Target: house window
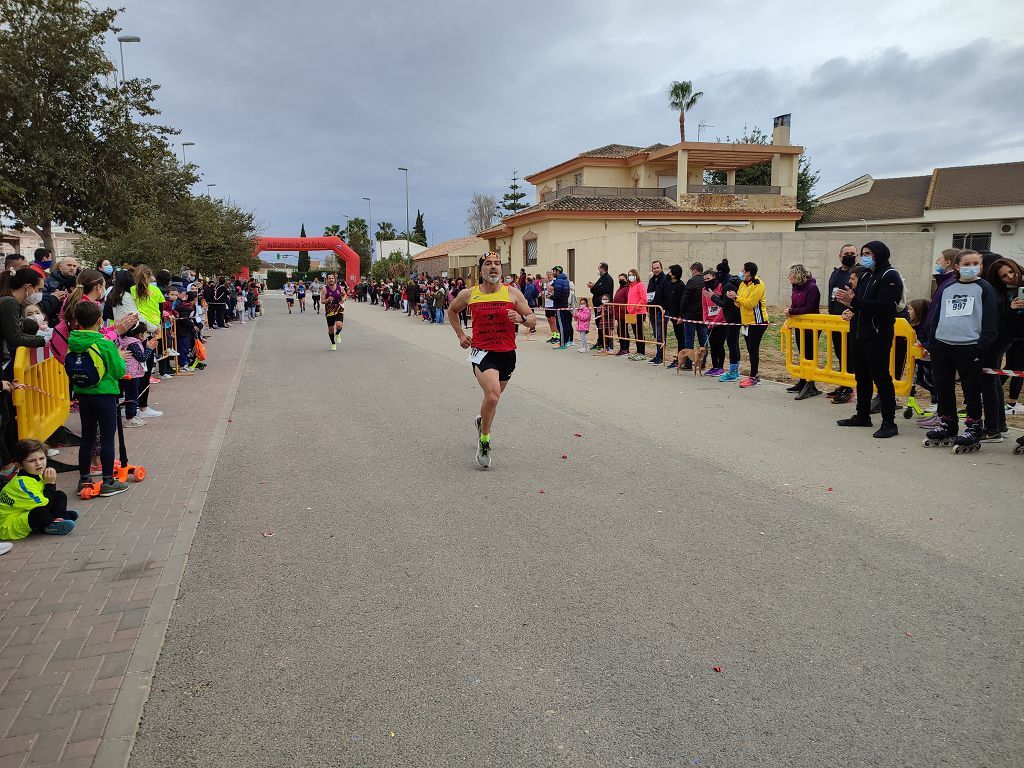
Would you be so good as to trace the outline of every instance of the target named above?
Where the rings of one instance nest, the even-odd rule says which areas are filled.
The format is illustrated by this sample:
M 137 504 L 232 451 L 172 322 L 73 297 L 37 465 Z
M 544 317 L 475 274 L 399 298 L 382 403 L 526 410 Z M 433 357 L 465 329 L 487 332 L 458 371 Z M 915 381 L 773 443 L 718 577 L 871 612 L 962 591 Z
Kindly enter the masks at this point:
M 534 237 L 530 239 L 524 239 L 524 262 L 526 266 L 538 264 L 538 240 Z
M 574 186 L 583 186 L 583 172 L 579 172 L 574 175 Z
M 953 240 L 952 247 L 961 249 L 980 250 L 990 250 L 991 242 L 991 232 L 986 233 L 953 234 Z
M 563 185 L 561 179 L 557 179 L 555 185 L 556 191 L 561 189 Z

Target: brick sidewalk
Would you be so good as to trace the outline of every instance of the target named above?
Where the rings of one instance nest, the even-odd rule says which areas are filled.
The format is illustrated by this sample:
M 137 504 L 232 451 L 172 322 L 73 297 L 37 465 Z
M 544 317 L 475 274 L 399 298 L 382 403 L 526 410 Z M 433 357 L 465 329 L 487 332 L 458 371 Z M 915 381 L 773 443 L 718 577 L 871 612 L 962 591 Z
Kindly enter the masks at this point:
M 73 496 L 78 473 L 60 474 L 58 484 L 81 514 L 76 530 L 67 537 L 34 535 L 15 543 L 12 551 L 0 558 L 0 768 L 53 765 L 77 768 L 118 766 L 126 763 L 216 461 L 255 322 L 211 333 L 209 367 L 193 376 L 152 385 L 151 404 L 166 415 L 149 421 L 146 427 L 125 430 L 130 461 L 147 466 L 146 481 L 115 497 L 82 501 Z M 63 448 L 59 460 L 77 463 L 77 448 Z M 78 417 L 73 414 L 68 424 L 78 433 Z

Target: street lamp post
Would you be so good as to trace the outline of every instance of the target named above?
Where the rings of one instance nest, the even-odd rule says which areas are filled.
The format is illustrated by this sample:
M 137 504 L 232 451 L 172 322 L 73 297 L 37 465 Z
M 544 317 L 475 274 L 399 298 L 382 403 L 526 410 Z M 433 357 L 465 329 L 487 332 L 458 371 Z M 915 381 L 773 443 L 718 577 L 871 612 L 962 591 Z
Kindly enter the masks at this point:
M 411 231 L 409 211 L 409 200 L 408 177 L 408 168 L 400 167 L 397 169 L 405 173 L 405 191 L 406 203 L 407 225 L 406 231 L 407 253 L 407 262 L 411 262 L 410 247 L 409 243 L 411 236 Z
M 374 261 L 374 253 L 372 219 L 371 197 L 363 197 L 362 199 L 368 202 L 368 232 L 371 248 L 371 265 Z
M 137 43 L 141 42 L 141 38 L 139 36 L 131 35 L 122 35 L 117 37 L 119 44 L 121 68 L 121 84 L 123 88 L 125 80 L 125 72 L 123 48 L 124 43 Z
M 181 144 L 182 150 L 182 165 L 185 166 L 186 164 L 186 158 L 185 147 L 191 147 L 195 146 L 195 142 L 184 142 Z
M 212 200 L 211 188 L 218 185 L 215 184 L 217 183 L 209 183 L 206 185 L 208 189 L 208 198 Z

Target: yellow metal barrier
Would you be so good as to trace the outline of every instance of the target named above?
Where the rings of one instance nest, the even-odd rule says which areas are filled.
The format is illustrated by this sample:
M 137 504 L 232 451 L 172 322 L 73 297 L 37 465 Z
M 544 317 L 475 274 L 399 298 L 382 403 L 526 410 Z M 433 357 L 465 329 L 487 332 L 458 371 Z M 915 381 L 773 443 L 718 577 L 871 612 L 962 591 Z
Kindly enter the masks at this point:
M 47 440 L 67 419 L 70 411 L 69 381 L 64 367 L 56 357 L 51 356 L 49 346 L 38 348 L 20 347 L 16 349 L 13 373 L 14 380 L 27 386 L 12 392 L 12 401 L 16 410 L 19 439 Z
M 849 322 L 836 315 L 807 314 L 789 317 L 780 332 L 780 342 L 789 374 L 795 378 L 854 388 L 856 384 L 855 375 L 849 371 L 849 355 L 848 346 Z M 896 318 L 894 343 L 890 355 L 890 370 L 897 395 L 908 395 L 913 385 L 915 360 L 922 358 L 921 349 L 916 346 L 916 333 L 905 319 Z M 839 333 L 842 370 L 834 370 L 834 333 Z M 794 352 L 798 348 L 794 336 L 798 331 L 802 338 L 795 363 Z M 819 343 L 819 336 L 824 337 L 826 343 L 823 348 Z M 902 365 L 900 370 L 895 369 L 898 356 Z

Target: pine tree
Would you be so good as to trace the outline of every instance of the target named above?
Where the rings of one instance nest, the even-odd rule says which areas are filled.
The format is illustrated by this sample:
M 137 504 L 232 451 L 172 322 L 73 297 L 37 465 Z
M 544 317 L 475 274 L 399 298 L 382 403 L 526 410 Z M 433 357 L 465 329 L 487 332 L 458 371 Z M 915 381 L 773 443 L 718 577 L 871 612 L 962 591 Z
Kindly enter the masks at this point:
M 310 267 L 310 256 L 308 251 L 300 251 L 298 255 L 297 270 L 300 273 L 305 273 L 309 271 Z M 305 238 L 306 236 L 305 228 L 303 222 L 300 232 L 300 237 Z
M 422 212 L 418 210 L 413 230 L 411 241 L 425 247 L 427 246 L 427 240 L 424 223 L 424 217 Z
M 514 170 L 510 185 L 509 192 L 504 195 L 501 206 L 510 216 L 521 210 L 530 206 L 522 201 L 527 195 L 518 184 L 518 170 Z

